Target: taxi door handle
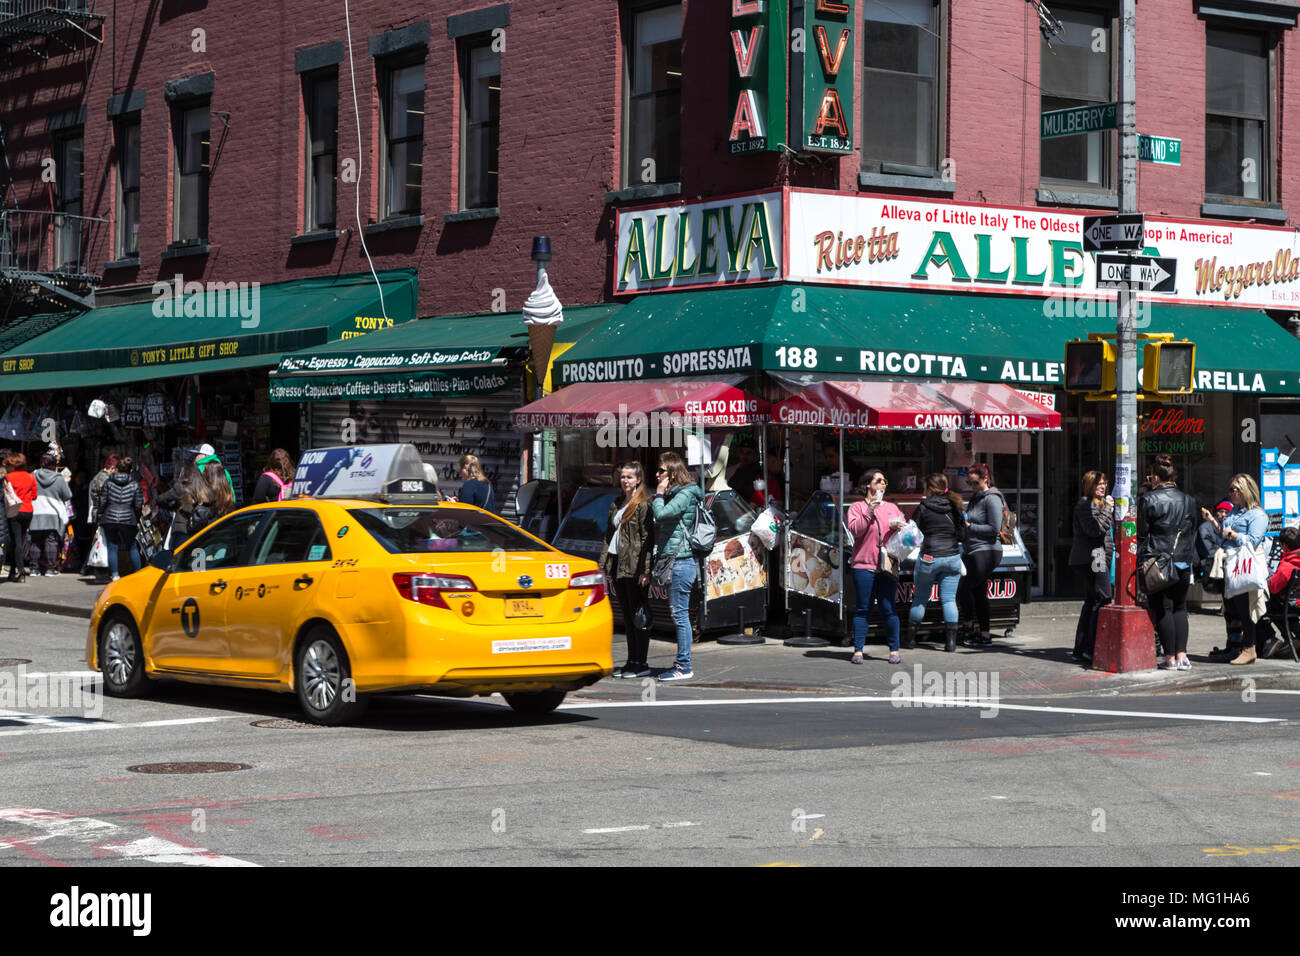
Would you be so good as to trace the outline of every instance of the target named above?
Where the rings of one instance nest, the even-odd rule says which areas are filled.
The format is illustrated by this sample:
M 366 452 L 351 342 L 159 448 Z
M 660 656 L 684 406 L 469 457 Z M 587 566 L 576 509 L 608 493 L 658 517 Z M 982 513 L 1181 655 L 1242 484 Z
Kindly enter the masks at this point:
M 220 579 L 210 585 L 210 593 L 215 594 L 219 594 L 225 590 L 228 584 L 223 580 Z
M 310 586 L 314 583 L 314 578 L 305 574 L 292 582 L 295 590 L 302 590 Z

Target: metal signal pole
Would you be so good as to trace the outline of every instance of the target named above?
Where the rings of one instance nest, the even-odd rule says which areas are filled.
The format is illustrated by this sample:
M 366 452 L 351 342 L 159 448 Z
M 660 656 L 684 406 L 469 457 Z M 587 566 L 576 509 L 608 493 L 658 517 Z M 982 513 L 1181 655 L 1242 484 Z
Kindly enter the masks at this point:
M 1153 669 L 1155 665 L 1153 631 L 1146 611 L 1136 606 L 1128 590 L 1136 570 L 1136 516 L 1135 493 L 1138 483 L 1136 294 L 1131 283 L 1118 289 L 1116 376 L 1116 461 L 1113 486 L 1117 543 L 1116 591 L 1114 603 L 1099 610 L 1093 668 L 1115 672 Z M 1119 161 L 1119 213 L 1137 213 L 1137 172 L 1139 141 L 1136 123 L 1136 0 L 1121 0 L 1118 157 Z

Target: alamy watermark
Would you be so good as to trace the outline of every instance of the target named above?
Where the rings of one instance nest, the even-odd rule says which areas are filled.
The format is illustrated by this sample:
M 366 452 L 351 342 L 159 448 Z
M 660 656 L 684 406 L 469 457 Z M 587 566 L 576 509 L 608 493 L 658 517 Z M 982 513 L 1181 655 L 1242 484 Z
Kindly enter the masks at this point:
M 155 298 L 152 308 L 155 317 L 180 318 L 239 318 L 243 329 L 257 328 L 260 324 L 260 282 L 214 282 L 184 281 L 183 275 L 177 274 L 172 282 L 160 281 L 154 283 L 151 290 Z
M 0 710 L 13 711 L 30 714 L 45 710 L 66 709 L 80 710 L 85 718 L 99 718 L 103 715 L 104 701 L 103 687 L 99 679 L 73 673 L 28 673 L 25 665 L 18 665 L 15 669 L 0 671 Z
M 891 704 L 896 707 L 978 707 L 982 718 L 996 717 L 998 710 L 1000 675 L 998 671 L 960 672 L 923 671 L 921 664 L 915 664 L 911 673 L 900 669 L 891 676 Z
M 621 403 L 616 411 L 600 411 L 596 417 L 596 445 L 602 448 L 662 448 L 683 447 L 687 445 L 686 435 L 697 433 L 702 424 L 693 413 L 665 412 L 657 411 L 649 413 L 637 411 L 629 413 L 627 405 Z M 707 411 L 702 409 L 699 414 L 703 415 Z

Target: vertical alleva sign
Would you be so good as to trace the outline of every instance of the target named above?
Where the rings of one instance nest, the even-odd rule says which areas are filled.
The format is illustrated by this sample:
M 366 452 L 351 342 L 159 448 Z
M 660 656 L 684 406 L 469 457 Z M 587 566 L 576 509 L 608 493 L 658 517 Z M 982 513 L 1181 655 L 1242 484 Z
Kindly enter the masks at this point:
M 787 8 L 785 3 L 765 0 L 731 0 L 730 61 L 730 84 L 731 124 L 728 137 L 730 153 L 734 155 L 758 151 L 779 151 L 785 134 Z
M 853 58 L 856 17 L 854 0 L 803 0 L 801 44 L 797 38 L 792 48 L 794 67 L 792 74 L 800 88 L 791 90 L 791 137 L 798 136 L 799 150 L 840 154 L 851 153 L 853 148 L 852 118 L 855 114 L 853 92 L 854 75 Z

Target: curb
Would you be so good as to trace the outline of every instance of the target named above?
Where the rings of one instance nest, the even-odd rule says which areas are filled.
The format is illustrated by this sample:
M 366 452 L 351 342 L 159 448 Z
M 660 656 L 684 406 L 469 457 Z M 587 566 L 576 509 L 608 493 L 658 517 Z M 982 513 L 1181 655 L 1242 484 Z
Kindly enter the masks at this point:
M 34 611 L 87 620 L 92 617 L 93 608 L 82 608 L 37 601 L 29 601 L 7 598 L 0 598 L 0 607 L 9 607 L 22 610 Z

